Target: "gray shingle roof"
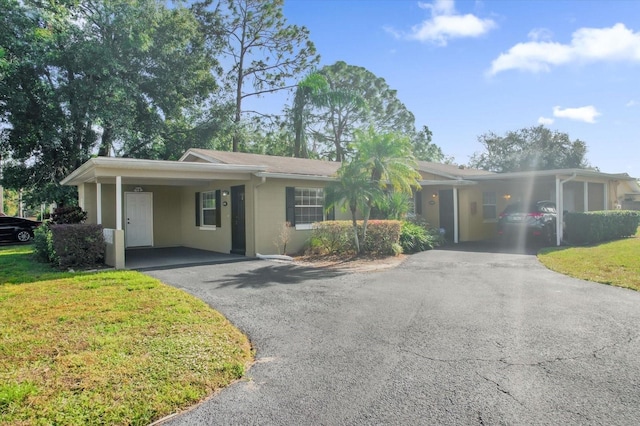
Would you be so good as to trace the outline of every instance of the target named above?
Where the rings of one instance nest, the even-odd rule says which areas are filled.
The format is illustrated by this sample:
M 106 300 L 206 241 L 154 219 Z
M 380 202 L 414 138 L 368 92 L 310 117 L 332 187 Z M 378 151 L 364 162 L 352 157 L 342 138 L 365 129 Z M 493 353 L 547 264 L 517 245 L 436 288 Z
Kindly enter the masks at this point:
M 244 165 L 265 166 L 268 173 L 276 173 L 326 177 L 335 175 L 341 164 L 340 162 L 333 162 L 324 160 L 306 159 L 246 153 L 210 150 L 204 149 L 190 149 L 189 152 L 209 161 L 229 164 Z M 460 167 L 456 165 L 419 161 L 416 168 L 422 172 L 435 174 L 447 178 L 467 177 L 490 174 L 494 173 L 481 170 Z
M 267 155 L 246 153 L 220 151 L 201 149 L 192 149 L 188 151 L 197 154 L 214 162 L 218 162 L 227 164 L 248 165 L 265 166 L 268 173 L 276 173 L 327 177 L 328 176 L 334 176 L 342 163 L 322 160 L 307 159 L 288 157 L 271 156 Z

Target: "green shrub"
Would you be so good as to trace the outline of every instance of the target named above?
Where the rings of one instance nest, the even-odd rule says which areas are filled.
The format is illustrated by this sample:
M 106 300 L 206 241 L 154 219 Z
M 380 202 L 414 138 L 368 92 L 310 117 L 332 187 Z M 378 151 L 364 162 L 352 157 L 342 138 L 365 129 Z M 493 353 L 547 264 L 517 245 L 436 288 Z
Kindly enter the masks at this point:
M 34 252 L 36 256 L 40 261 L 50 263 L 57 263 L 55 251 L 53 243 L 53 235 L 48 223 L 46 222 L 42 224 L 42 225 L 35 229 L 33 242 Z
M 313 230 L 309 245 L 309 252 L 316 254 L 356 254 L 356 249 L 354 239 L 352 221 L 325 221 L 313 224 Z M 377 255 L 386 255 L 395 254 L 397 250 L 392 245 L 399 243 L 399 238 L 401 226 L 401 222 L 393 220 L 392 221 L 380 220 L 372 220 L 368 222 L 367 231 L 367 238 L 364 242 L 362 238 L 363 234 L 362 221 L 358 221 L 357 226 L 359 241 L 365 252 Z
M 404 253 L 414 253 L 433 249 L 441 244 L 441 237 L 438 230 L 428 228 L 426 224 L 421 224 L 409 221 L 404 221 L 402 225 L 399 241 L 402 247 Z
M 353 237 L 353 229 L 351 221 L 326 221 L 313 224 L 313 230 L 310 242 L 310 247 L 313 254 L 335 254 L 346 253 L 351 251 L 355 251 Z
M 49 218 L 50 223 L 55 224 L 77 224 L 84 223 L 87 217 L 87 213 L 78 206 L 65 206 L 56 208 Z
M 565 214 L 565 227 L 567 238 L 572 244 L 591 244 L 635 235 L 640 223 L 640 212 L 634 211 L 614 210 L 612 211 L 584 212 L 585 213 L 571 212 Z
M 372 220 L 368 222 L 367 229 L 367 236 L 364 245 L 365 252 L 378 255 L 393 255 L 394 253 L 393 245 L 398 244 L 400 235 L 401 226 L 401 222 L 397 220 Z M 363 225 L 359 224 L 359 228 Z
M 64 268 L 74 266 L 90 266 L 100 264 L 104 262 L 105 245 L 102 225 L 86 224 L 65 224 L 63 225 L 50 225 L 55 253 L 56 258 L 59 266 Z

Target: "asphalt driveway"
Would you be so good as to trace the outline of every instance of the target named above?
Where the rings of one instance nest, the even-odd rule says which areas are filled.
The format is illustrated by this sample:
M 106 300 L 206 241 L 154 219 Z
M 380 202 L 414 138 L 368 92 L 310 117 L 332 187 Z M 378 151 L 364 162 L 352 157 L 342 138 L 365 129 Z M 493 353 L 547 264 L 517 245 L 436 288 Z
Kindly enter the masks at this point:
M 385 272 L 348 274 L 262 261 L 193 267 L 147 272 L 206 301 L 249 335 L 256 349 L 257 362 L 243 379 L 194 409 L 167 422 L 173 425 L 237 425 L 468 424 L 577 424 L 640 425 L 640 293 L 568 278 L 546 270 L 532 255 L 483 252 L 463 250 L 436 250 L 411 256 L 402 266 Z

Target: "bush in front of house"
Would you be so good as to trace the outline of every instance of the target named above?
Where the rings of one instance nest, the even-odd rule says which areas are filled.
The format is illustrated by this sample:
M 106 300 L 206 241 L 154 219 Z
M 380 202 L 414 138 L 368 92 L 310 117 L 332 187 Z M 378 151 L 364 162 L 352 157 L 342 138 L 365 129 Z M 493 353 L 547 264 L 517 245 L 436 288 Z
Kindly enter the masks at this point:
M 442 237 L 437 229 L 431 229 L 424 223 L 419 223 L 411 221 L 403 221 L 399 241 L 404 253 L 410 254 L 433 249 L 442 243 Z
M 345 220 L 343 221 L 327 221 L 314 223 L 308 251 L 312 254 L 356 254 L 353 232 L 353 226 L 351 221 Z M 401 222 L 396 220 L 370 220 L 367 225 L 367 241 L 362 241 L 363 230 L 362 221 L 357 221 L 357 231 L 361 243 L 367 253 L 377 255 L 399 254 L 399 241 Z
M 34 230 L 34 237 L 33 242 L 34 252 L 39 261 L 49 263 L 57 263 L 53 240 L 53 235 L 49 227 L 49 223 L 47 221 Z
M 102 264 L 104 260 L 105 245 L 102 226 L 90 224 L 57 224 L 45 223 L 34 231 L 34 250 L 38 259 L 42 261 L 55 264 L 61 268 L 90 266 Z
M 53 224 L 49 226 L 53 236 L 53 244 L 58 264 L 62 268 L 81 266 L 90 266 L 104 263 L 105 244 L 102 225 L 90 224 L 65 224 L 59 225 Z
M 573 244 L 591 244 L 635 235 L 640 223 L 640 212 L 636 211 L 616 210 L 611 211 L 583 212 L 571 212 L 565 214 L 565 227 L 568 240 Z
M 47 217 L 50 223 L 55 224 L 77 224 L 84 223 L 87 217 L 87 212 L 83 211 L 81 207 L 77 206 L 65 206 L 56 208 L 52 214 Z

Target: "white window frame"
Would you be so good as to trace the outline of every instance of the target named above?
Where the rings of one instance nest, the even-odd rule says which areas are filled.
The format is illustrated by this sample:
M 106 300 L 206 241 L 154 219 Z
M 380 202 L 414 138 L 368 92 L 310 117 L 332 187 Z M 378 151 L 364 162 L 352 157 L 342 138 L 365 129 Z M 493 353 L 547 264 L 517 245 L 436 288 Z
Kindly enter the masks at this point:
M 216 230 L 216 211 L 218 207 L 214 204 L 216 204 L 216 190 L 212 191 L 200 192 L 200 229 L 207 230 Z M 213 211 L 213 224 L 211 225 L 205 223 L 205 211 Z M 214 207 L 205 207 L 205 195 L 211 195 Z
M 295 187 L 295 200 L 294 209 L 295 221 L 296 225 L 295 226 L 296 230 L 308 230 L 312 229 L 313 222 L 309 223 L 299 223 L 297 212 L 299 208 L 303 208 L 314 209 L 320 208 L 322 213 L 322 221 L 326 221 L 326 215 L 324 209 L 324 188 L 320 187 Z M 314 192 L 313 198 L 317 200 L 317 193 L 319 190 L 322 194 L 322 204 L 304 204 L 304 196 L 311 198 L 311 194 L 305 194 L 304 191 Z M 299 190 L 303 193 L 299 195 L 303 198 L 303 204 L 298 204 Z
M 482 196 L 482 216 L 484 222 L 497 222 L 497 193 L 494 191 L 483 191 Z M 486 207 L 492 207 L 494 212 L 493 217 L 487 217 L 486 212 Z

